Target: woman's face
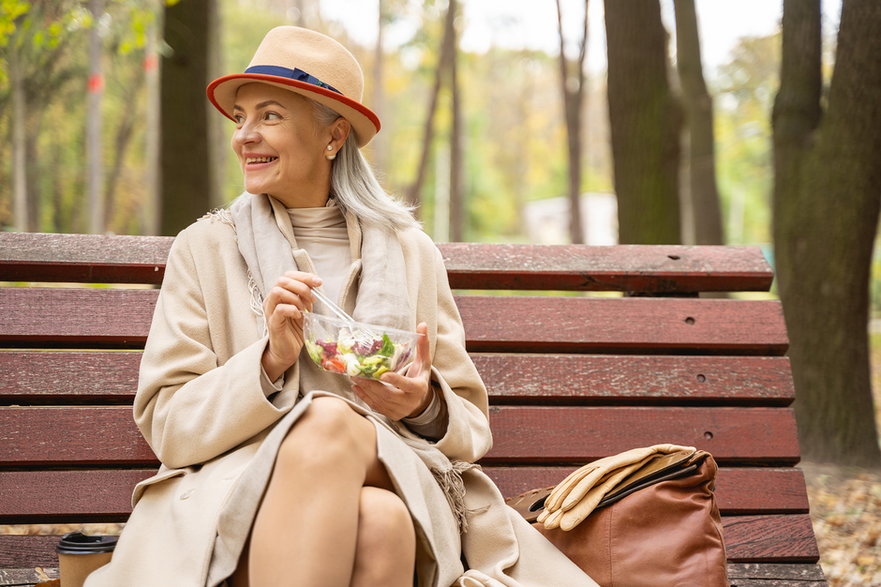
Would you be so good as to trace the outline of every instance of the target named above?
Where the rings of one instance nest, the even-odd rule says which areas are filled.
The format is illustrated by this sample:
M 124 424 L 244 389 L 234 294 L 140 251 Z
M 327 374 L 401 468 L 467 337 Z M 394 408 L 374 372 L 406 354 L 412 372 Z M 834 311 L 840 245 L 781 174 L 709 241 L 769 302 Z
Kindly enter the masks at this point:
M 232 147 L 238 157 L 243 174 L 245 189 L 252 194 L 266 193 L 278 199 L 288 207 L 316 207 L 325 205 L 329 193 L 331 162 L 325 156 L 336 152 L 343 144 L 334 142 L 333 125 L 322 128 L 317 122 L 312 105 L 308 100 L 293 92 L 267 84 L 251 83 L 241 87 L 237 93 L 233 113 L 237 127 L 232 138 Z M 328 145 L 334 148 L 329 152 Z

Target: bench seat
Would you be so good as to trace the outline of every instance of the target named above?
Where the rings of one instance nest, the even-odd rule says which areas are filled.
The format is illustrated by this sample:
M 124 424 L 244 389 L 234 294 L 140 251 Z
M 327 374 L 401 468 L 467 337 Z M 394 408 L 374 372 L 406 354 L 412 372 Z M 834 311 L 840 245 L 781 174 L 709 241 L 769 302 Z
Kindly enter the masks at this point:
M 638 446 L 666 442 L 694 446 L 712 452 L 719 465 L 716 496 L 722 514 L 731 585 L 826 585 L 812 528 L 792 406 L 795 395 L 787 351 L 788 341 L 780 303 L 765 296 L 720 297 L 720 292 L 766 292 L 774 276 L 758 247 L 456 244 L 440 245 L 465 326 L 468 349 L 489 389 L 494 447 L 480 463 L 506 496 L 554 484 L 585 462 Z M 0 242 L 0 448 L 0 525 L 125 522 L 133 484 L 152 474 L 158 462 L 132 422 L 131 408 L 141 350 L 147 335 L 171 238 L 153 237 L 1 233 Z M 28 585 L 55 572 L 57 535 L 0 535 L 0 585 Z

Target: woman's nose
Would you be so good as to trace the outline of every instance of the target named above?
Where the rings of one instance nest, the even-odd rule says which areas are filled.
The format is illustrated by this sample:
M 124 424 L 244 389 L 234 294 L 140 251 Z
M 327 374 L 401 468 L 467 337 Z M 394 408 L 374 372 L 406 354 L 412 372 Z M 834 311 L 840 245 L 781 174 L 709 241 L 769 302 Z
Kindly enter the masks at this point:
M 233 142 L 238 145 L 242 145 L 254 143 L 259 141 L 260 137 L 259 133 L 254 128 L 251 124 L 246 123 L 236 129 L 233 135 Z

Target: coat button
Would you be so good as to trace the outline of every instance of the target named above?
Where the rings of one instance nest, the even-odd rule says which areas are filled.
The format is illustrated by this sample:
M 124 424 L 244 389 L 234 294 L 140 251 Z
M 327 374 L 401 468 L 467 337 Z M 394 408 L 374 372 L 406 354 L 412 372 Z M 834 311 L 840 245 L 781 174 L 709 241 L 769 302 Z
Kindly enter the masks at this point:
M 190 489 L 182 493 L 179 498 L 181 500 L 185 500 L 189 498 L 193 494 L 194 490 Z

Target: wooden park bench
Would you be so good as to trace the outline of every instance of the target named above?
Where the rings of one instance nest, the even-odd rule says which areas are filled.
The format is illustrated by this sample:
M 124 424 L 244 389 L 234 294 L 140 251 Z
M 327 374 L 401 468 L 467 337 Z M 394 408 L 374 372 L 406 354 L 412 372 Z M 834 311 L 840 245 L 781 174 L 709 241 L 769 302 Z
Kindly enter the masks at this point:
M 554 484 L 582 463 L 632 448 L 664 442 L 696 446 L 712 453 L 719 464 L 717 499 L 722 516 L 732 585 L 825 585 L 811 522 L 792 406 L 794 395 L 782 308 L 778 300 L 699 296 L 699 292 L 768 291 L 774 275 L 758 248 L 734 247 L 445 244 L 441 247 L 464 321 L 468 347 L 489 389 L 495 446 L 481 463 L 507 496 Z M 141 350 L 146 337 L 171 238 L 154 237 L 0 233 L 0 396 L 0 524 L 46 524 L 126 521 L 133 485 L 152 473 L 158 462 L 132 422 L 131 408 Z M 54 576 L 56 535 L 0 535 L 0 585 L 30 585 L 43 573 Z

